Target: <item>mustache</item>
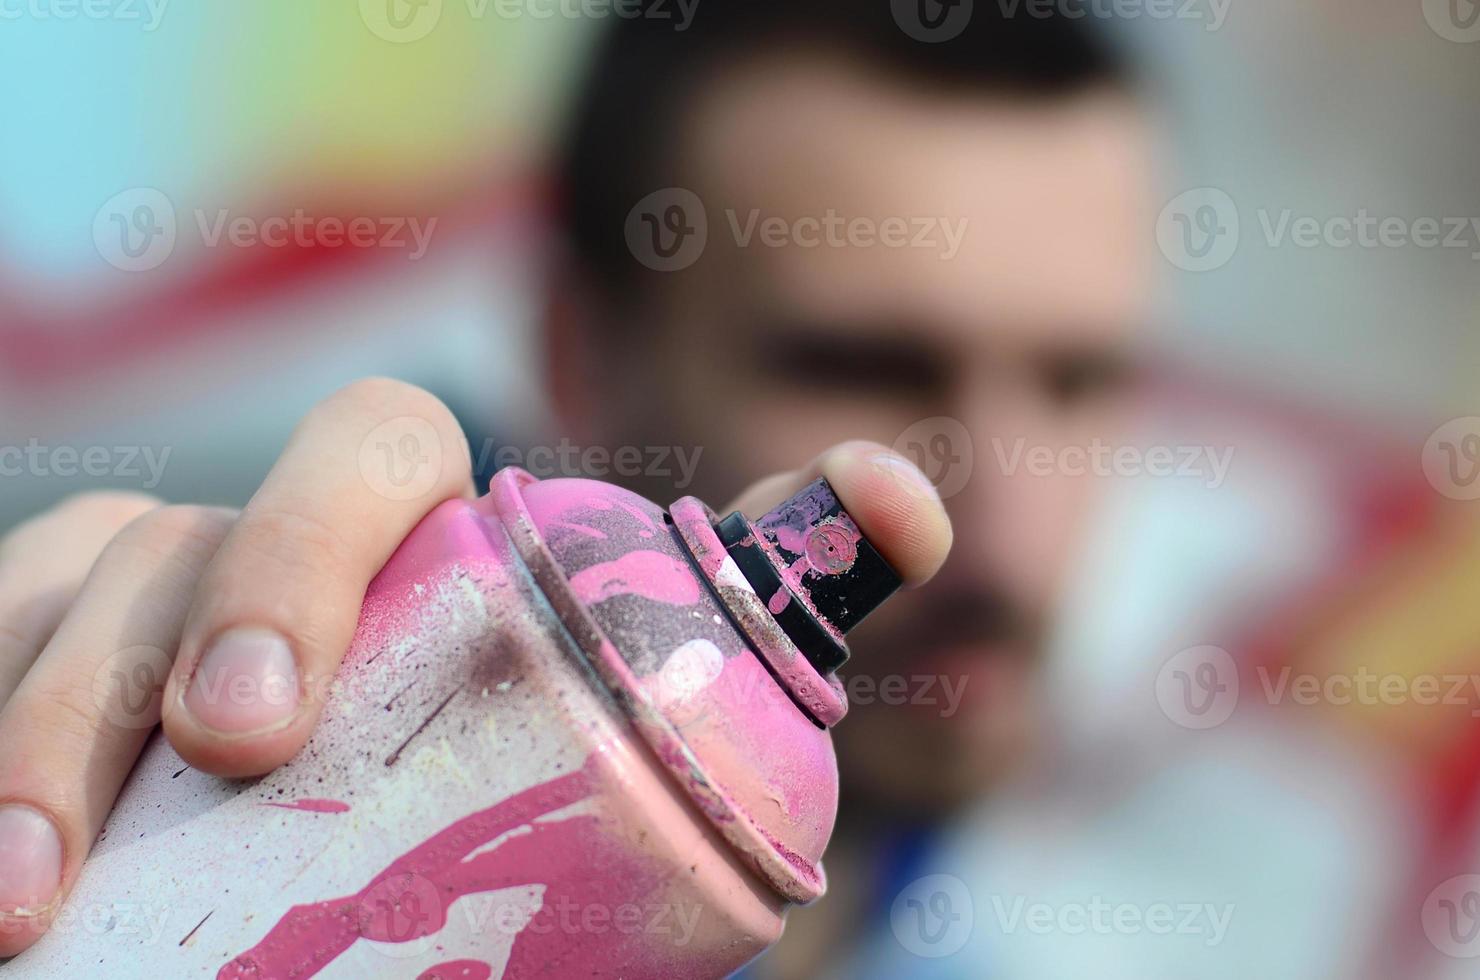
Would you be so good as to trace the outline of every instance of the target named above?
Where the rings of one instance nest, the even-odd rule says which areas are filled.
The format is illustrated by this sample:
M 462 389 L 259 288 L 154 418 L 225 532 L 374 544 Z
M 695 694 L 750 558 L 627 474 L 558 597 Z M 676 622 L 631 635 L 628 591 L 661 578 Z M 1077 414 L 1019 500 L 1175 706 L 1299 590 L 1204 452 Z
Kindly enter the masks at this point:
M 868 649 L 888 651 L 893 657 L 908 657 L 927 651 L 952 646 L 984 644 L 1031 652 L 1041 646 L 1046 632 L 1043 620 L 999 590 L 958 591 L 920 597 L 922 601 L 907 613 L 885 623 L 867 635 Z

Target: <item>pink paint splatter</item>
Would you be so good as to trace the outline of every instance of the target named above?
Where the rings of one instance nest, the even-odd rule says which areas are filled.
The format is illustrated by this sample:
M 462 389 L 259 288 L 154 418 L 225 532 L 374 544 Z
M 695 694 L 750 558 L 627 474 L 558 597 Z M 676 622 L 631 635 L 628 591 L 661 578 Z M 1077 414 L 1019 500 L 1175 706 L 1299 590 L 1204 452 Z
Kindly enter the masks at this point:
M 653 877 L 633 855 L 616 845 L 592 815 L 550 820 L 547 815 L 589 797 L 595 791 L 594 760 L 581 769 L 531 788 L 451 824 L 388 866 L 356 894 L 291 908 L 256 946 L 231 960 L 217 973 L 217 980 L 264 980 L 268 978 L 313 976 L 361 939 L 399 944 L 435 934 L 445 927 L 450 906 L 465 895 L 544 883 L 542 906 L 515 940 L 503 977 L 516 978 L 551 975 L 591 975 L 614 962 L 641 957 L 640 936 L 613 937 L 618 946 L 581 943 L 561 916 L 571 909 L 598 905 L 610 895 L 610 880 L 625 880 L 637 885 Z
M 573 531 L 592 538 L 606 540 L 609 536 L 604 532 L 591 526 L 574 522 L 552 521 L 548 524 L 548 528 L 562 528 Z
M 698 601 L 701 594 L 699 585 L 687 563 L 658 551 L 642 550 L 628 553 L 615 560 L 586 568 L 571 576 L 570 583 L 578 599 L 589 606 L 618 595 L 631 594 L 674 605 L 689 605 Z
M 290 802 L 268 802 L 260 805 L 271 807 L 317 813 L 341 813 L 348 812 L 351 808 L 347 803 L 328 799 L 304 799 Z
M 475 960 L 456 960 L 434 966 L 420 974 L 416 980 L 490 980 L 493 970 L 488 964 Z
M 621 498 L 617 498 L 615 502 L 617 505 L 640 521 L 650 531 L 655 531 L 656 527 L 651 517 L 641 508 Z
M 817 481 L 777 509 L 761 518 L 755 526 L 760 532 L 760 543 L 786 584 L 809 609 L 815 611 L 808 583 L 815 576 L 843 575 L 852 568 L 857 559 L 862 533 L 844 511 L 823 517 L 838 504 L 829 486 L 824 481 Z M 779 611 L 773 604 L 771 612 Z

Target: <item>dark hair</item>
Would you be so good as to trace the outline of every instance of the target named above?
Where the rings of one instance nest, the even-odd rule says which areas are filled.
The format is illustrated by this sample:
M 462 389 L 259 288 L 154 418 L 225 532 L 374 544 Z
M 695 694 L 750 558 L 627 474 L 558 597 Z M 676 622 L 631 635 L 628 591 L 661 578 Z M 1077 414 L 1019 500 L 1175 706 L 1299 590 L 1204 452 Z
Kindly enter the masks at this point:
M 1027 99 L 1064 97 L 1096 87 L 1129 87 L 1131 75 L 1102 37 L 1081 18 L 1071 19 L 1022 2 L 1011 8 L 997 0 L 813 0 L 690 0 L 692 19 L 684 25 L 680 0 L 630 0 L 613 4 L 628 16 L 613 16 L 600 37 L 575 102 L 555 165 L 557 222 L 583 271 L 616 295 L 631 287 L 643 270 L 625 246 L 624 224 L 629 210 L 646 194 L 680 182 L 674 170 L 683 135 L 676 130 L 688 101 L 721 67 L 768 50 L 810 48 L 852 56 L 861 64 L 914 84 Z M 960 17 L 951 36 L 926 42 L 902 25 L 896 14 L 916 8 Z

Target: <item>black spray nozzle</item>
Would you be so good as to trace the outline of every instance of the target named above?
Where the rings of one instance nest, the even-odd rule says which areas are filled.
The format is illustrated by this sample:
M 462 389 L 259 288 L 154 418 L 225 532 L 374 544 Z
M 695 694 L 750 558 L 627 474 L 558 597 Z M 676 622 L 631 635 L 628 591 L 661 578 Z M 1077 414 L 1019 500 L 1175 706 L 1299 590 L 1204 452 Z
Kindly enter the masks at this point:
M 862 534 L 825 479 L 818 479 L 753 523 L 737 511 L 720 522 L 716 529 L 722 543 L 785 632 L 820 673 L 828 674 L 844 664 L 849 654 L 841 638 L 902 585 L 900 577 Z

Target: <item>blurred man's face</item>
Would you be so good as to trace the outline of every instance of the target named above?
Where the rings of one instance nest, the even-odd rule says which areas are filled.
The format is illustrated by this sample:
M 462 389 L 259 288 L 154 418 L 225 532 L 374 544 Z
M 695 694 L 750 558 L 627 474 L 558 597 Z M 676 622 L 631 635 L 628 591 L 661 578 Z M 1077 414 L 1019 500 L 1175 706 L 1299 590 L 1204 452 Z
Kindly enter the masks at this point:
M 703 446 L 696 493 L 714 502 L 761 474 L 795 467 L 834 442 L 867 437 L 918 455 L 947 491 L 957 541 L 950 562 L 928 589 L 896 597 L 849 639 L 855 655 L 844 676 L 905 679 L 877 690 L 855 687 L 855 706 L 836 732 L 847 792 L 874 805 L 919 811 L 954 806 L 981 794 L 1023 751 L 1034 729 L 1035 673 L 1049 617 L 1080 547 L 1087 511 L 1102 480 L 1043 474 L 1026 461 L 1031 452 L 1114 439 L 1133 401 L 1133 345 L 1147 313 L 1149 143 L 1138 108 L 1123 94 L 1089 94 L 1042 102 L 925 89 L 839 61 L 797 54 L 750 64 L 719 76 L 688 123 L 686 170 L 706 208 L 709 241 L 698 263 L 681 272 L 657 275 L 636 355 L 604 351 L 594 441 Z M 891 222 L 912 244 L 886 248 L 866 236 Z

